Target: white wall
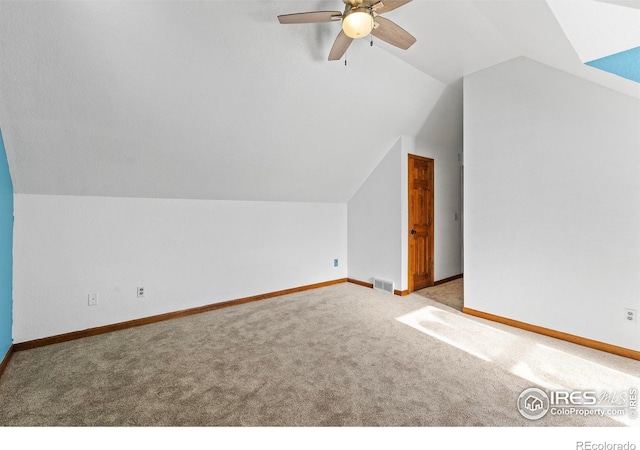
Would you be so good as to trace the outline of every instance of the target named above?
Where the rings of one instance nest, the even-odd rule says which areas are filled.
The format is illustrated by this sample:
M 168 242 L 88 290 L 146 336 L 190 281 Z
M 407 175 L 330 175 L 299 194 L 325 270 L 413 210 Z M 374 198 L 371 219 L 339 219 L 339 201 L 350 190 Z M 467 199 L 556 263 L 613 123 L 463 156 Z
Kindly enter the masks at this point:
M 348 203 L 348 232 L 349 278 L 370 282 L 373 277 L 393 281 L 396 289 L 403 291 L 408 289 L 408 154 L 414 154 L 434 159 L 435 172 L 434 277 L 435 281 L 462 273 L 461 184 L 461 165 L 457 156 L 462 154 L 462 86 L 446 87 L 416 138 L 402 135 Z M 454 214 L 458 214 L 458 220 L 454 220 Z
M 434 239 L 434 280 L 437 281 L 463 273 L 462 254 L 462 185 L 461 175 L 463 146 L 463 99 L 462 82 L 445 89 L 428 119 L 415 139 L 413 153 L 417 155 L 434 159 Z M 408 181 L 402 184 L 408 191 Z M 407 176 L 407 171 L 402 172 Z
M 13 335 L 15 343 L 93 327 L 346 277 L 347 258 L 347 210 L 345 204 L 184 200 L 60 196 L 17 194 L 15 198 L 14 279 L 14 312 Z M 90 308 L 87 304 L 88 293 L 99 293 L 99 304 Z M 146 298 L 136 298 L 136 286 L 145 286 Z M 339 258 L 339 268 L 333 268 L 333 258 Z
M 519 58 L 471 75 L 464 80 L 465 254 L 465 307 L 640 351 L 640 328 L 624 319 L 624 308 L 640 309 L 640 101 L 523 58 Z
M 401 162 L 402 154 L 402 137 L 393 146 L 353 197 L 348 203 L 348 249 L 349 261 L 348 274 L 349 278 L 371 283 L 373 277 L 394 282 L 395 289 L 399 289 L 407 283 L 402 276 L 402 207 L 401 190 L 402 170 Z

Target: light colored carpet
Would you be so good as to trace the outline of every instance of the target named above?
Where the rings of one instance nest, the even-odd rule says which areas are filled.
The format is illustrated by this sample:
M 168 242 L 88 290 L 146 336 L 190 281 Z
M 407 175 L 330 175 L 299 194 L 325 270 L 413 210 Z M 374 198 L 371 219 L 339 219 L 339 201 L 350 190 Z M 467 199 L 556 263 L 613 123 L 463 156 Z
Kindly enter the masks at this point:
M 521 417 L 516 408 L 517 397 L 527 387 L 620 390 L 639 385 L 640 362 L 558 341 L 471 317 L 418 295 L 400 297 L 347 283 L 16 353 L 0 380 L 0 426 L 421 426 L 573 426 L 586 427 L 621 426 L 629 423 L 604 417 L 551 416 L 533 422 Z
M 415 291 L 414 293 L 431 299 L 455 309 L 461 311 L 463 310 L 464 302 L 464 286 L 463 279 L 460 278 L 455 280 L 435 286 Z

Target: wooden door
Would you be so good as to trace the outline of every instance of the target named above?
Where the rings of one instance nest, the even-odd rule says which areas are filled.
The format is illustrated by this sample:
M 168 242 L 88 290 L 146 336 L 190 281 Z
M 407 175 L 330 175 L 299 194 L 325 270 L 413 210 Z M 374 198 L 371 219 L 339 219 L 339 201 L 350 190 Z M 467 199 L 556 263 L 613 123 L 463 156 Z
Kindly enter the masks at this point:
M 409 278 L 408 283 L 410 292 L 431 286 L 434 282 L 433 271 L 434 264 L 433 260 L 434 250 L 434 160 L 413 155 L 409 155 L 408 165 L 409 179 L 408 199 L 409 211 L 409 259 L 408 263 Z

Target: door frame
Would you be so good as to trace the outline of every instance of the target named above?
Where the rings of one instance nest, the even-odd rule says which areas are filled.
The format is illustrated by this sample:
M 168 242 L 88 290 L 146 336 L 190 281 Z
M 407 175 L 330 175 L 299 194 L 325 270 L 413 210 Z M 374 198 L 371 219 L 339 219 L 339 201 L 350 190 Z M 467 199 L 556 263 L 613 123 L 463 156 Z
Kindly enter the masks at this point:
M 434 225 L 435 219 L 434 196 L 435 160 L 433 159 L 412 154 L 408 154 L 407 167 L 407 182 L 408 192 L 407 196 L 408 202 L 408 226 L 407 230 L 408 242 L 408 292 L 414 292 L 414 266 L 412 238 L 411 232 L 412 228 L 412 203 L 411 199 L 412 191 L 411 164 L 411 159 L 424 161 L 431 165 L 431 176 L 428 182 L 428 188 L 430 195 L 429 217 L 430 221 L 428 228 L 429 238 L 429 249 L 426 255 L 427 259 L 426 265 L 429 273 L 428 282 L 428 286 L 433 286 L 434 282 Z

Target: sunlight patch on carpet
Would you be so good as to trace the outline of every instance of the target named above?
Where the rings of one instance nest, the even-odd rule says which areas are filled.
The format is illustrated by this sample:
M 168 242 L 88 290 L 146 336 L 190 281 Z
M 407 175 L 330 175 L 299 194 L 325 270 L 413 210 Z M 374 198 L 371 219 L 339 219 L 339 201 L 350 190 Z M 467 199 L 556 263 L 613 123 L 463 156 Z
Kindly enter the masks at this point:
M 518 330 L 513 333 L 504 331 L 471 318 L 433 306 L 426 306 L 410 313 L 397 317 L 396 320 L 444 343 L 450 345 L 484 361 L 493 363 L 515 375 L 532 383 L 532 387 L 537 386 L 552 390 L 594 390 L 600 393 L 616 393 L 627 392 L 632 388 L 640 389 L 640 378 L 610 368 L 587 359 L 542 344 L 536 341 L 540 336 L 529 337 L 527 332 Z M 640 425 L 637 419 L 633 420 L 626 416 L 612 418 L 626 425 Z
M 487 362 L 491 362 L 492 358 L 488 356 L 490 349 L 481 343 L 466 339 L 461 339 L 456 330 L 457 325 L 451 322 L 449 318 L 444 315 L 445 311 L 432 306 L 428 306 L 396 318 L 400 322 L 437 339 L 447 344 L 457 348 Z

